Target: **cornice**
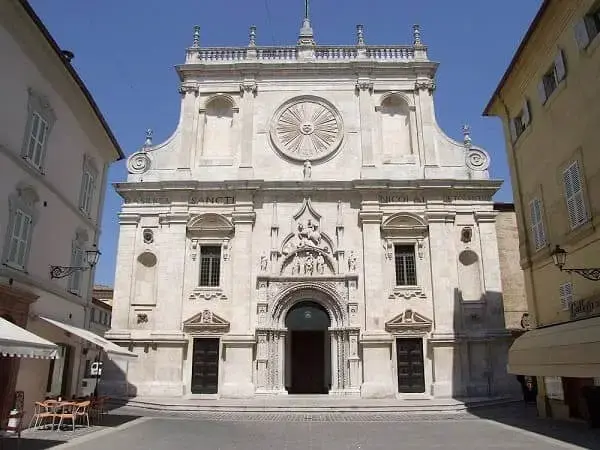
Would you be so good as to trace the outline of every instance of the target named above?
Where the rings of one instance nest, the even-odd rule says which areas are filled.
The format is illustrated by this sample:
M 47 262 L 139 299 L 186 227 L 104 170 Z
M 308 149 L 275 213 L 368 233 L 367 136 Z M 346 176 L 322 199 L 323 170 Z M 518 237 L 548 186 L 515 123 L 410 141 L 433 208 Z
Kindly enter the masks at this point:
M 363 224 L 367 223 L 372 224 L 381 224 L 383 216 L 383 212 L 379 211 L 359 211 L 358 215 L 360 223 Z
M 474 213 L 474 217 L 477 223 L 495 223 L 498 215 L 498 211 L 493 210 L 491 211 L 475 211 Z

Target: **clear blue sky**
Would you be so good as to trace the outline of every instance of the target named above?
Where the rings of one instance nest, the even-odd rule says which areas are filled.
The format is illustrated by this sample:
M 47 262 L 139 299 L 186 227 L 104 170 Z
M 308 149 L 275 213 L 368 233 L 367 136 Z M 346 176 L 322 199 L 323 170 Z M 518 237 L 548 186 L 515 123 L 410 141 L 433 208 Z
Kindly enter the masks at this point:
M 201 25 L 201 46 L 238 46 L 247 44 L 249 25 L 257 25 L 258 45 L 295 44 L 305 5 L 302 0 L 218 0 L 210 1 L 184 0 L 111 0 L 93 1 L 71 0 L 29 0 L 61 47 L 75 52 L 73 64 L 89 88 L 127 155 L 135 151 L 143 142 L 146 127 L 154 129 L 154 142 L 158 143 L 170 136 L 178 120 L 180 97 L 177 92 L 178 80 L 173 66 L 183 62 L 185 47 L 191 44 L 194 24 Z M 461 127 L 464 122 L 471 124 L 474 143 L 485 148 L 492 156 L 492 177 L 507 180 L 495 200 L 511 202 L 512 196 L 501 127 L 498 119 L 481 117 L 483 110 L 542 0 L 504 0 L 500 3 L 483 0 L 311 0 L 311 20 L 318 44 L 353 44 L 355 40 L 355 24 L 364 24 L 366 44 L 410 44 L 412 40 L 412 23 L 421 24 L 423 41 L 428 45 L 430 58 L 441 63 L 438 73 L 435 100 L 438 123 L 450 137 L 461 139 Z M 104 213 L 100 245 L 102 256 L 97 269 L 96 283 L 112 285 L 119 229 L 117 217 L 121 201 L 109 184 Z M 119 162 L 110 169 L 109 183 L 126 180 L 125 162 Z

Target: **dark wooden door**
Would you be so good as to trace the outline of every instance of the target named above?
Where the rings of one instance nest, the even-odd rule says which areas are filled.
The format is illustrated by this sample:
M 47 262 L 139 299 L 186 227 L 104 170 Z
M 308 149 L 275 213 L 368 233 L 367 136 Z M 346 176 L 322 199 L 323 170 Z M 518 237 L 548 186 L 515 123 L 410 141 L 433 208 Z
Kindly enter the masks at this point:
M 193 349 L 191 391 L 194 394 L 216 394 L 218 390 L 219 349 L 219 339 L 201 339 L 194 339 Z
M 295 330 L 291 332 L 291 346 L 292 358 L 291 362 L 292 380 L 292 385 L 289 392 L 293 394 L 326 394 L 328 390 L 325 384 L 325 345 L 326 331 L 297 331 Z
M 424 366 L 422 338 L 412 338 L 410 339 L 396 339 L 397 351 L 398 392 L 403 393 L 425 393 Z

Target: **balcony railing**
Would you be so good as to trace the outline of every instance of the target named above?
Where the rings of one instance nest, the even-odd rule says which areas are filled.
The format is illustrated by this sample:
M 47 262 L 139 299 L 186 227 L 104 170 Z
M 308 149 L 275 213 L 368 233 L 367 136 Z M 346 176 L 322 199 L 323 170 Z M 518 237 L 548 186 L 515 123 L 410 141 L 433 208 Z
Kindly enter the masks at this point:
M 211 48 L 191 47 L 187 49 L 186 64 L 229 64 L 244 61 L 259 61 L 265 63 L 273 62 L 279 63 L 289 61 L 307 60 L 334 62 L 338 61 L 342 62 L 357 60 L 386 61 L 411 61 L 416 59 L 427 60 L 426 47 L 422 46 L 418 47 L 413 46 L 392 45 L 388 46 L 318 46 L 308 47 L 290 46 L 268 47 L 215 47 Z

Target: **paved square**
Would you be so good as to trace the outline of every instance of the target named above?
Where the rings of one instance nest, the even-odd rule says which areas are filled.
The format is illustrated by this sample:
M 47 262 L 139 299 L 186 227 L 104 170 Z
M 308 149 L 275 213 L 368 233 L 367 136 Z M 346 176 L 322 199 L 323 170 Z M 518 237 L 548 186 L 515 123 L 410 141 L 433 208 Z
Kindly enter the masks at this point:
M 560 442 L 538 435 L 487 420 L 477 419 L 442 419 L 375 422 L 334 422 L 288 421 L 284 422 L 262 421 L 216 421 L 188 418 L 166 418 L 156 417 L 143 419 L 129 424 L 127 428 L 75 441 L 69 444 L 73 448 L 84 448 L 88 450 L 122 449 L 133 450 L 201 449 L 212 450 L 265 450 L 269 449 L 288 450 L 359 450 L 400 449 L 407 450 L 442 449 L 446 450 L 483 449 L 546 449 L 583 448 Z

